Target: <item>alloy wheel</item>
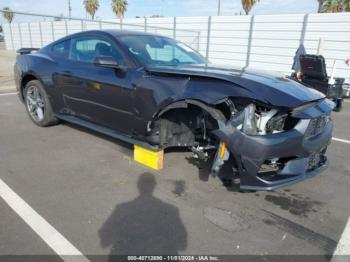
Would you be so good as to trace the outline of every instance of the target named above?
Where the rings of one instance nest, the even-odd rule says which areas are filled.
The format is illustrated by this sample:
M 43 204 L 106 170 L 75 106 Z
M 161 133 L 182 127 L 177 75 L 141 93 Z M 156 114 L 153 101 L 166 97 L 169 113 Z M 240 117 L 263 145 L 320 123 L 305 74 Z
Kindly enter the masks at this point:
M 45 105 L 42 96 L 38 87 L 34 86 L 29 86 L 26 95 L 26 105 L 29 113 L 32 118 L 35 122 L 39 122 L 43 120 L 44 119 Z

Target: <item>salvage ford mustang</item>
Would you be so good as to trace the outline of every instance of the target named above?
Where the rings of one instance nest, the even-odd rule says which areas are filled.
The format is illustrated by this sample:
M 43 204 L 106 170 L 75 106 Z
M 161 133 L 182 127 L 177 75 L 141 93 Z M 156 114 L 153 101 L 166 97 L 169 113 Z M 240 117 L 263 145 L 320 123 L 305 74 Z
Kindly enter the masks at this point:
M 39 50 L 25 48 L 19 49 L 15 67 L 15 78 L 19 97 L 24 103 L 29 116 L 34 123 L 40 126 L 54 125 L 61 120 L 80 125 L 131 143 L 154 149 L 162 149 L 170 147 L 186 147 L 193 151 L 196 157 L 205 160 L 210 159 L 212 163 L 209 172 L 215 177 L 230 157 L 233 173 L 240 175 L 240 186 L 242 190 L 270 190 L 297 182 L 318 174 L 327 167 L 326 150 L 332 136 L 333 125 L 330 115 L 333 104 L 322 94 L 284 77 L 257 71 L 218 66 L 211 64 L 198 53 L 186 45 L 170 38 L 152 34 L 118 30 L 84 31 L 71 35 L 54 42 Z

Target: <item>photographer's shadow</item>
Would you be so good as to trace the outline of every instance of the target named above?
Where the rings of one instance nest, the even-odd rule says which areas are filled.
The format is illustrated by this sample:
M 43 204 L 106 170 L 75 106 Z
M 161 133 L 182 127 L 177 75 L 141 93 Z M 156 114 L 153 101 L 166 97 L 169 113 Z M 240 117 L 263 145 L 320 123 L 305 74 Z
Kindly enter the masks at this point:
M 113 261 L 113 255 L 142 255 L 169 254 L 176 255 L 180 251 L 186 250 L 187 244 L 187 232 L 180 218 L 178 208 L 162 201 L 153 196 L 153 192 L 156 185 L 156 181 L 154 175 L 147 173 L 143 173 L 138 180 L 138 188 L 140 195 L 133 200 L 129 202 L 117 205 L 111 215 L 103 225 L 99 231 L 100 242 L 101 246 L 105 248 L 110 247 L 110 254 L 109 261 Z

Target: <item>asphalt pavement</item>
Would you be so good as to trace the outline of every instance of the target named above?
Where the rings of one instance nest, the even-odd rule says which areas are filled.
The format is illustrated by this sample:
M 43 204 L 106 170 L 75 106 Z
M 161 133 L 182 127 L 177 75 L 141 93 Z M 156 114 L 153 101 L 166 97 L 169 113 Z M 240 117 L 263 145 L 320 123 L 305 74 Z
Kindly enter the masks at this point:
M 53 127 L 41 128 L 34 125 L 26 114 L 25 109 L 16 95 L 0 95 L 0 179 L 44 220 L 84 255 L 137 254 L 200 254 L 225 255 L 229 254 L 270 255 L 318 255 L 326 260 L 334 253 L 350 215 L 350 143 L 333 141 L 328 150 L 330 166 L 327 171 L 318 176 L 292 186 L 271 192 L 240 193 L 236 182 L 230 187 L 224 187 L 219 179 L 208 177 L 206 167 L 197 165 L 189 152 L 174 150 L 166 153 L 163 171 L 155 171 L 134 162 L 132 158 L 132 147 L 124 143 L 76 126 L 64 123 Z M 49 246 L 45 235 L 40 237 L 40 227 L 35 230 L 23 220 L 26 212 L 12 208 L 0 198 L 0 255 L 17 254 L 55 254 L 54 247 Z M 349 123 L 350 105 L 347 101 L 342 112 L 333 114 L 335 125 L 334 137 L 350 141 Z
M 4 47 L 4 42 L 0 42 L 0 94 L 3 93 L 11 92 L 15 89 L 14 85 L 14 81 L 13 70 L 15 62 L 16 54 L 16 52 L 12 50 L 5 50 Z

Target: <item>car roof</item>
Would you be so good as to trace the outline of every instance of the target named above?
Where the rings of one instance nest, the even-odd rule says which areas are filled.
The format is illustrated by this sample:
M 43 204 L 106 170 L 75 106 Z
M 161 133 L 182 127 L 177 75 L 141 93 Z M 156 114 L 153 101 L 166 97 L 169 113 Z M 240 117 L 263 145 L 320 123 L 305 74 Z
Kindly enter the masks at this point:
M 123 30 L 113 29 L 104 29 L 100 30 L 89 30 L 69 35 L 66 37 L 64 38 L 70 38 L 76 36 L 78 36 L 91 33 L 103 33 L 108 34 L 114 37 L 116 37 L 126 35 L 141 35 L 158 36 L 162 36 L 158 34 L 157 34 L 140 31 Z
M 116 38 L 119 36 L 128 35 L 136 35 L 134 36 L 140 35 L 144 35 L 155 36 L 166 37 L 168 36 L 163 36 L 159 34 L 150 33 L 141 31 L 122 30 L 114 29 L 103 29 L 99 30 L 90 30 L 74 33 L 61 38 L 51 43 L 42 49 L 46 49 L 48 47 L 55 45 L 55 44 L 72 38 L 86 35 L 91 34 L 106 34 Z
M 140 31 L 123 30 L 113 29 L 106 29 L 102 30 L 97 30 L 100 31 L 110 34 L 114 36 L 127 35 L 156 35 L 158 34 L 151 33 Z M 142 30 L 142 28 L 139 29 Z

